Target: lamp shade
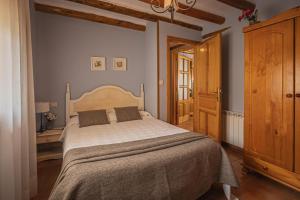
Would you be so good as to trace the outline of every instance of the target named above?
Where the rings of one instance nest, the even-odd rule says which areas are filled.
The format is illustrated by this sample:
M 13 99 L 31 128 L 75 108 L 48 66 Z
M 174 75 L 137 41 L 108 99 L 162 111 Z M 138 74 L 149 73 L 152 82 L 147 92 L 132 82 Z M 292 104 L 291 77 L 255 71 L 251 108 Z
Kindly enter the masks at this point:
M 42 113 L 49 112 L 50 108 L 49 102 L 36 102 L 35 106 L 36 112 L 37 113 Z

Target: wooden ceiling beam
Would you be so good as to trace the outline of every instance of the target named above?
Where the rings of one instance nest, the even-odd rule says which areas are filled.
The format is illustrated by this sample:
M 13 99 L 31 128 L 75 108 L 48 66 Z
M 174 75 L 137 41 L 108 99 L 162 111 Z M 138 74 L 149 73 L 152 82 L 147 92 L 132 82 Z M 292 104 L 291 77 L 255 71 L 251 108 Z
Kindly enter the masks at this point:
M 225 22 L 225 18 L 222 16 L 217 15 L 206 11 L 194 8 L 192 8 L 188 10 L 178 10 L 177 12 L 188 16 L 203 20 L 217 24 L 223 24 Z M 182 8 L 187 8 L 187 6 L 183 4 L 179 3 L 179 6 Z
M 253 3 L 249 1 L 245 0 L 218 0 L 218 1 L 226 4 L 233 7 L 243 10 L 250 8 L 251 9 L 255 9 L 256 5 Z
M 144 20 L 156 22 L 159 21 L 163 21 L 169 23 L 171 23 L 171 19 L 161 16 L 148 13 L 136 10 L 130 8 L 117 5 L 109 2 L 94 0 L 67 0 L 74 2 L 90 6 L 101 9 L 106 10 L 133 17 L 139 18 Z M 196 26 L 198 25 L 191 24 L 177 20 L 173 20 L 173 23 L 187 28 L 199 31 L 201 31 L 204 29 L 200 26 Z
M 49 13 L 56 14 L 64 16 L 72 17 L 90 21 L 121 27 L 135 30 L 140 31 L 144 31 L 146 30 L 146 26 L 126 21 L 111 18 L 99 15 L 83 12 L 69 9 L 65 8 L 48 5 L 37 3 L 35 3 L 35 9 L 38 11 Z
M 189 16 L 195 18 L 218 24 L 222 24 L 225 22 L 225 18 L 222 16 L 217 15 L 206 11 L 194 8 L 192 8 L 188 10 L 177 10 L 176 12 Z M 152 0 L 138 0 L 146 3 L 151 4 Z M 187 8 L 188 6 L 184 5 L 186 4 L 179 3 L 179 6 L 182 8 Z M 163 1 L 160 1 L 160 4 L 157 6 L 163 6 Z

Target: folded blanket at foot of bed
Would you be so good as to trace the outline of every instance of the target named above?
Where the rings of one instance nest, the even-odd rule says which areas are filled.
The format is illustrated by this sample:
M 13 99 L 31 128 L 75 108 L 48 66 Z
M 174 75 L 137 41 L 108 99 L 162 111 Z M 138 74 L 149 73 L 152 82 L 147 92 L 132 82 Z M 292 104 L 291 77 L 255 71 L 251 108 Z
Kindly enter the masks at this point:
M 79 148 L 69 150 L 65 155 L 61 172 L 54 187 L 50 196 L 50 200 L 70 200 L 81 199 L 87 200 L 104 199 L 177 199 L 194 200 L 209 190 L 212 184 L 217 182 L 236 187 L 238 183 L 231 166 L 229 159 L 221 146 L 205 136 L 197 133 L 190 132 L 150 139 L 116 144 Z

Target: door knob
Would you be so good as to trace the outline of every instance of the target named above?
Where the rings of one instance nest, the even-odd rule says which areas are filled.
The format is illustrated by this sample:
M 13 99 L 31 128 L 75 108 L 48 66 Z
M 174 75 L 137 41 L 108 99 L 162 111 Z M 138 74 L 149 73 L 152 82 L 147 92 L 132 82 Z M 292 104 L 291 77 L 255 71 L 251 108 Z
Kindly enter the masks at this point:
M 300 93 L 296 93 L 295 96 L 295 97 L 300 98 Z
M 287 94 L 286 95 L 287 98 L 292 98 L 293 96 L 293 94 L 289 93 Z
M 218 101 L 221 101 L 222 95 L 223 93 L 221 88 L 218 88 Z

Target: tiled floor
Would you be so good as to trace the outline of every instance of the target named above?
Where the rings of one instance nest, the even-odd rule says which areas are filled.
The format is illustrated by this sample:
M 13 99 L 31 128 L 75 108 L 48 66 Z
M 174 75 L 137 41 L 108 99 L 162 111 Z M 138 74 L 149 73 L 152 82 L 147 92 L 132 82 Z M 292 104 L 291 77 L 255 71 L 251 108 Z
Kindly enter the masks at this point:
M 237 176 L 240 182 L 240 187 L 237 189 L 233 189 L 233 193 L 242 200 L 300 200 L 300 193 L 290 189 L 282 185 L 260 175 L 256 174 L 246 174 L 242 172 L 242 154 L 232 149 L 226 148 L 226 150 L 229 156 Z M 49 161 L 42 162 L 38 164 L 38 177 L 39 185 L 38 196 L 33 199 L 35 200 L 42 200 L 47 199 L 50 193 L 52 187 L 59 173 L 60 168 L 62 160 L 53 160 Z M 217 185 L 212 187 L 210 191 L 198 200 L 225 200 L 225 198 L 221 186 Z

